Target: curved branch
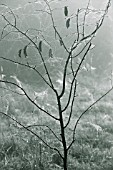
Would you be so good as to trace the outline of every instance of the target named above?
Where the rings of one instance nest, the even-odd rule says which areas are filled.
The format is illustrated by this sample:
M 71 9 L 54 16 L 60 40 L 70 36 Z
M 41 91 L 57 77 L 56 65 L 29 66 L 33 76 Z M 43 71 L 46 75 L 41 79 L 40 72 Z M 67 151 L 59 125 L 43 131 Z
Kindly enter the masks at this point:
M 10 7 L 5 4 L 0 4 L 2 6 L 4 6 L 8 8 L 10 12 L 7 13 L 13 14 L 12 15 L 14 19 L 14 26 L 18 25 L 17 24 L 17 21 L 15 13 L 14 13 Z
M 65 65 L 64 69 L 63 73 L 64 71 L 63 76 L 63 81 L 62 90 L 59 96 L 59 98 L 61 98 L 65 92 L 65 87 L 66 81 L 67 69 L 68 65 L 72 52 L 70 52 L 67 59 Z
M 36 126 L 43 127 L 47 127 L 58 140 L 58 141 L 62 142 L 52 129 L 47 125 L 39 125 L 35 124 L 26 126 L 28 128 L 32 127 L 30 128 L 34 127 L 38 127 Z
M 11 89 L 5 87 L 1 87 L 0 85 L 0 88 L 5 90 L 10 91 L 17 94 L 23 96 L 21 95 L 25 95 L 20 93 L 19 93 Z
M 44 140 L 37 134 L 27 127 L 15 119 L 9 115 L 5 113 L 0 111 L 0 115 L 1 114 L 9 118 L 18 124 L 26 130 L 28 131 L 42 141 L 45 145 L 51 149 L 57 151 L 55 152 L 59 152 L 58 153 L 63 160 L 63 157 L 58 149 L 50 146 L 49 144 L 44 141 L 46 140 Z
M 69 105 L 71 98 L 73 86 L 74 83 L 78 74 L 78 72 L 79 72 L 83 62 L 84 61 L 86 56 L 89 51 L 91 46 L 91 41 L 86 51 L 81 60 L 81 61 L 78 66 L 77 71 L 76 69 L 74 76 L 73 74 L 73 78 L 71 84 L 70 91 L 68 99 L 66 106 L 62 109 L 62 112 L 64 112 L 67 108 Z
M 90 0 L 89 0 L 87 6 L 85 10 L 85 12 L 83 20 L 83 31 L 82 32 L 84 38 L 85 30 L 85 25 L 87 13 L 89 8 L 90 2 Z
M 71 104 L 71 108 L 70 112 L 67 123 L 66 124 L 64 127 L 65 128 L 69 125 L 72 115 L 73 111 L 73 107 L 75 99 L 76 90 L 77 86 L 77 81 L 75 81 L 74 90 Z M 65 111 L 68 106 L 68 103 L 67 106 L 65 109 Z
M 82 113 L 81 114 L 77 120 L 74 127 L 73 132 L 73 139 L 71 143 L 70 144 L 67 149 L 69 150 L 69 149 L 75 141 L 75 133 L 78 125 L 81 119 L 87 111 L 91 110 L 95 104 L 96 104 L 108 94 L 113 90 L 113 85 L 110 89 L 99 98 L 94 102 Z
M 19 64 L 20 65 L 28 68 L 34 70 L 37 74 L 38 72 L 38 74 L 49 87 L 53 89 L 50 85 L 42 75 L 36 68 L 36 66 L 34 67 L 27 64 L 22 63 L 15 61 L 14 60 L 3 57 L 0 57 L 1 59 L 11 62 L 15 64 Z
M 46 1 L 48 0 L 44 0 L 48 7 L 50 12 L 49 15 L 50 13 L 52 24 L 53 24 L 53 28 L 55 32 L 55 37 L 56 35 L 57 34 L 59 38 L 62 43 L 63 46 L 67 53 L 69 53 L 69 51 L 64 43 L 63 39 L 62 38 L 55 25 L 54 19 L 53 16 L 52 10 L 48 2 Z
M 59 122 L 59 119 L 51 114 L 47 111 L 39 106 L 39 105 L 34 102 L 35 101 L 31 99 L 31 98 L 24 89 L 17 84 L 6 80 L 0 80 L 0 82 L 5 82 L 3 83 L 11 84 L 17 87 L 21 90 L 31 103 L 35 105 L 36 107 L 42 111 L 55 120 L 58 120 Z
M 83 62 L 84 61 L 86 56 L 90 50 L 91 44 L 92 46 L 91 41 L 87 49 L 82 58 L 80 63 L 79 64 L 74 76 L 74 78 L 76 78 L 78 74 L 78 72 L 79 72 Z
M 96 27 L 89 35 L 83 36 L 84 37 L 80 39 L 79 42 L 79 43 L 83 41 L 88 39 L 89 38 L 93 36 L 95 36 L 96 32 L 99 30 L 102 25 L 104 21 L 104 19 L 106 15 L 108 12 L 108 10 L 111 4 L 111 0 L 109 0 L 105 9 L 104 11 L 103 9 L 104 13 L 100 19 L 97 23 Z M 76 48 L 76 44 L 74 47 L 75 42 L 75 40 L 72 46 L 72 50 L 73 50 Z M 89 1 L 90 1 L 91 0 L 89 0 Z
M 91 38 L 84 46 L 79 53 L 74 56 L 71 57 L 74 58 L 75 58 L 79 56 L 85 49 L 92 40 L 93 40 L 94 36 L 89 37 Z M 78 43 L 78 45 L 79 45 L 79 44 Z
M 41 52 L 39 49 L 39 48 L 35 42 L 25 33 L 22 31 L 17 27 L 16 26 L 16 25 L 11 24 L 11 23 L 3 14 L 1 15 L 8 24 L 14 28 L 20 33 L 26 37 L 34 46 L 38 51 L 39 54 L 43 63 L 43 65 L 49 80 L 52 88 L 54 89 L 54 87 L 49 73 L 45 62 Z

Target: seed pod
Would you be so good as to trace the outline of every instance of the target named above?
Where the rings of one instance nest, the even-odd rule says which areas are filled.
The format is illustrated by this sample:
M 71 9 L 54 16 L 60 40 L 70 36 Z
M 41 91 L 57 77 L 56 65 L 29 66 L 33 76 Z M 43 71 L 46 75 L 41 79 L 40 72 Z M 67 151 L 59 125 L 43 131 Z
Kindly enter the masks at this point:
M 26 45 L 23 50 L 23 51 L 25 58 L 28 56 L 27 53 L 27 47 L 29 46 Z
M 40 41 L 39 44 L 39 51 L 42 52 L 42 41 Z
M 18 55 L 21 59 L 22 50 L 21 48 L 18 52 Z
M 68 9 L 66 5 L 64 8 L 64 14 L 67 18 L 68 14 Z
M 70 26 L 70 19 L 69 17 L 66 21 L 66 24 L 67 30 Z

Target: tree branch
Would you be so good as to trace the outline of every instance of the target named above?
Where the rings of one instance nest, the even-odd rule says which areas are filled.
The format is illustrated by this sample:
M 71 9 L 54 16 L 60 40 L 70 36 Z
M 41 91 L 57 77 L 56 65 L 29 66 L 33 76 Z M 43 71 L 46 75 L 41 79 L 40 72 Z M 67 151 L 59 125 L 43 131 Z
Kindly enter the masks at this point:
M 63 142 L 61 140 L 55 133 L 48 125 L 38 125 L 40 124 L 36 125 L 38 124 L 35 124 L 26 126 L 27 128 L 38 127 L 47 127 L 49 129 L 59 142 Z
M 57 148 L 53 147 L 51 147 L 48 143 L 44 142 L 46 141 L 44 140 L 37 134 L 30 129 L 28 129 L 30 128 L 26 126 L 21 123 L 9 115 L 5 113 L 0 111 L 0 115 L 1 114 L 9 118 L 18 124 L 26 130 L 28 131 L 42 141 L 45 145 L 51 149 L 56 151 L 60 156 L 63 160 L 63 158 L 61 154 Z
M 49 87 L 53 89 L 51 86 L 42 75 L 36 68 L 36 66 L 31 66 L 30 64 L 26 64 L 15 61 L 14 60 L 3 57 L 0 57 L 2 59 L 12 63 L 17 64 L 21 66 L 26 67 L 33 70 L 34 71 L 38 74 Z
M 38 109 L 42 111 L 55 120 L 58 120 L 59 122 L 59 119 L 51 114 L 47 111 L 39 106 L 38 104 L 34 102 L 35 101 L 31 99 L 31 98 L 24 89 L 17 84 L 6 80 L 0 80 L 0 82 L 5 82 L 3 83 L 11 84 L 17 87 L 21 90 L 31 103 L 37 107 Z
M 39 49 L 39 48 L 35 42 L 25 33 L 20 30 L 19 28 L 14 25 L 2 14 L 2 16 L 7 23 L 14 28 L 20 33 L 26 37 L 34 46 L 38 51 L 39 54 L 43 63 L 43 65 L 49 80 L 52 88 L 54 89 L 54 87 L 49 73 L 46 65 L 42 54 L 40 50 Z
M 70 144 L 67 149 L 69 150 L 69 149 L 75 141 L 75 135 L 77 127 L 81 119 L 87 111 L 91 110 L 95 104 L 96 104 L 108 94 L 113 90 L 113 85 L 110 89 L 99 98 L 94 102 L 82 113 L 81 114 L 77 120 L 74 127 L 73 132 L 73 139 L 71 143 Z

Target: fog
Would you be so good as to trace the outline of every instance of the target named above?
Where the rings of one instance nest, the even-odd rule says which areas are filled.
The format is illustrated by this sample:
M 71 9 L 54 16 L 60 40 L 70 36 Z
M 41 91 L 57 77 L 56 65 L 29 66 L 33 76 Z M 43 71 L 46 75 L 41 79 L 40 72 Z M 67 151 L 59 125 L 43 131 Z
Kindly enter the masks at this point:
M 92 60 L 92 66 L 96 68 L 97 74 L 103 74 L 104 73 L 109 75 L 110 71 L 111 73 L 113 62 L 113 16 L 113 4 L 112 4 L 108 14 L 107 17 L 106 17 L 103 25 L 96 36 L 94 43 L 95 47 L 91 54 Z M 0 52 L 2 56 L 7 56 L 9 55 L 14 57 L 18 51 L 18 47 L 22 48 L 21 47 L 21 44 L 18 40 L 18 43 L 12 40 L 12 41 L 10 44 L 9 41 L 2 41 L 0 45 Z M 67 1 L 62 0 L 55 4 L 58 8 L 60 3 L 60 7 L 67 6 L 68 6 L 69 12 L 71 13 L 75 13 L 78 8 L 82 8 L 87 6 L 87 0 L 81 0 L 77 1 L 73 0 L 65 0 Z M 29 8 L 29 4 L 30 0 L 15 0 L 1 0 L 1 4 L 7 4 L 10 8 L 14 9 L 25 6 L 24 7 L 24 9 L 22 12 L 28 11 L 26 12 L 31 13 L 34 8 Z M 25 18 L 21 24 L 21 27 L 25 29 L 26 27 L 26 30 L 28 26 L 33 28 L 37 28 L 39 27 L 39 23 L 35 21 L 38 19 L 35 17 L 30 16 L 30 17 Z M 104 9 L 107 0 L 92 0 L 91 3 L 92 8 L 100 9 Z M 58 12 L 56 12 L 57 17 L 59 26 L 58 29 L 59 27 L 62 33 L 63 33 L 63 26 L 62 19 L 61 21 L 62 15 Z M 43 21 L 40 22 L 45 22 L 45 25 L 49 24 L 49 22 L 48 18 L 42 18 Z M 11 68 L 7 62 L 6 72 L 9 72 L 9 67 Z M 39 2 L 35 9 L 40 9 L 40 4 Z M 0 27 L 2 31 L 2 21 Z M 12 69 L 11 73 L 13 73 L 15 69 Z M 5 63 L 1 62 L 0 64 L 2 65 Z M 1 11 L 3 9 L 1 8 L 0 8 Z M 30 1 L 33 2 L 33 0 Z M 70 26 L 73 27 L 73 26 L 74 25 Z M 89 56 L 88 56 L 89 58 L 91 57 Z M 94 19 L 93 17 L 92 20 Z

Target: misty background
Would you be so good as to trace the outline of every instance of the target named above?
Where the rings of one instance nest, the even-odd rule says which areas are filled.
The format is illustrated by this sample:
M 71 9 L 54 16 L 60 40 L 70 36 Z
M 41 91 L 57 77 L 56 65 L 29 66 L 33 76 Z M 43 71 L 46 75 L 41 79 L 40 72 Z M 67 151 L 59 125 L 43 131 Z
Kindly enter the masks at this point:
M 88 62 L 92 67 L 96 68 L 95 73 L 99 76 L 103 77 L 103 78 L 110 75 L 112 71 L 113 67 L 113 4 L 111 4 L 111 6 L 109 10 L 109 12 L 104 21 L 104 23 L 98 32 L 94 41 L 93 42 L 95 46 L 94 48 L 87 58 L 88 58 Z M 15 37 L 6 37 L 5 39 L 0 42 L 0 55 L 4 57 L 14 58 L 18 55 L 18 51 L 21 47 L 22 45 L 20 41 L 18 40 L 15 41 Z M 31 2 L 27 0 L 9 0 L 0 0 L 1 5 L 2 3 L 7 5 L 11 8 L 19 11 L 20 13 L 17 14 L 26 14 L 33 13 L 34 8 L 31 8 L 27 2 Z M 79 8 L 87 7 L 86 6 L 88 1 L 86 0 L 80 0 L 76 2 L 74 1 L 76 0 L 68 0 L 66 1 L 59 1 L 57 5 L 59 8 L 59 4 L 63 6 L 67 4 L 70 13 L 76 12 L 75 11 Z M 21 27 L 22 29 L 26 29 L 29 27 L 36 28 L 40 27 L 40 23 L 36 22 L 37 18 L 32 16 L 26 17 L 24 15 L 24 19 L 23 17 L 21 23 Z M 16 71 L 13 65 L 9 63 L 2 61 L 0 61 L 0 65 L 3 66 L 5 75 L 12 74 Z M 95 9 L 104 9 L 105 6 L 107 1 L 105 0 L 92 0 L 91 3 L 91 7 Z M 60 29 L 60 26 L 63 33 L 63 24 L 61 19 L 63 18 L 63 12 L 61 13 L 60 14 L 57 10 L 56 14 L 58 21 L 58 25 Z M 45 28 L 49 22 L 47 18 L 43 18 L 42 16 L 42 21 L 39 22 L 45 23 Z M 41 9 L 41 4 L 37 2 L 37 5 L 35 9 Z M 0 31 L 1 33 L 4 24 L 2 21 L 0 24 Z M 89 18 L 89 22 L 93 22 L 94 18 Z M 31 55 L 35 55 L 34 54 L 31 48 L 30 54 L 31 52 Z M 32 78 L 31 77 L 30 71 L 28 74 L 29 74 L 28 78 Z M 22 72 L 24 75 L 24 69 L 20 74 L 22 76 Z M 35 75 L 31 76 L 35 79 Z M 24 10 L 21 9 L 21 7 L 24 7 Z M 2 6 L 0 9 L 2 12 Z M 75 27 L 72 24 L 71 27 Z M 60 51 L 58 55 L 61 55 Z

